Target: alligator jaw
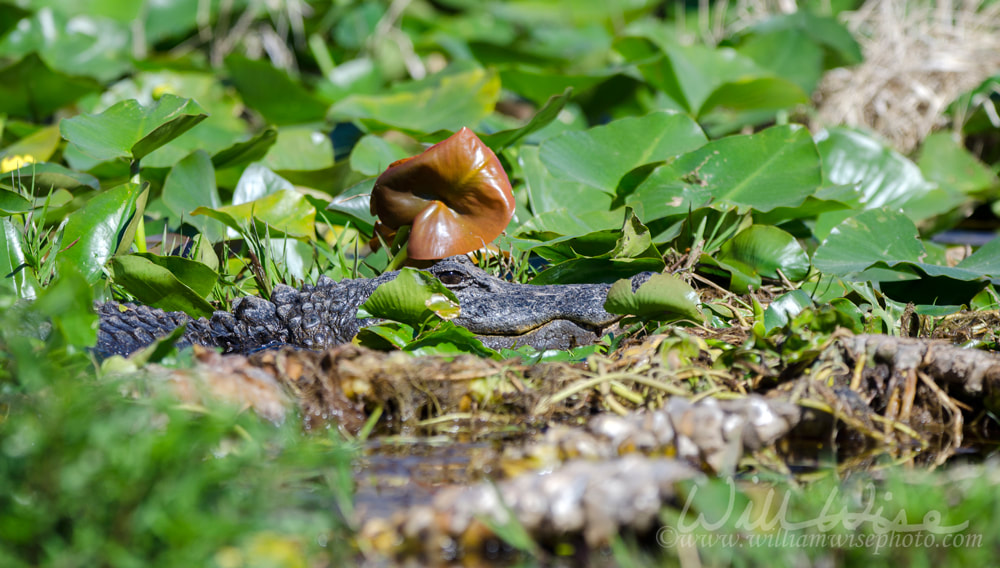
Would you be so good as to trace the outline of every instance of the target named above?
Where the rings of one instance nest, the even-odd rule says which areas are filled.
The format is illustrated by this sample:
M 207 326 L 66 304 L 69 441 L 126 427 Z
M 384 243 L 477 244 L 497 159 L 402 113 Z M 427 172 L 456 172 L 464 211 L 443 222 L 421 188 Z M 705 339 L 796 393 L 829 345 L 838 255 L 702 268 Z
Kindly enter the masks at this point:
M 478 335 L 488 347 L 508 347 L 514 345 L 531 345 L 540 349 L 562 349 L 594 343 L 611 326 L 622 317 L 603 310 L 611 284 L 577 284 L 540 286 L 512 283 L 491 276 L 472 266 L 470 262 L 452 257 L 433 266 L 428 270 L 457 294 L 462 314 L 454 321 Z M 631 281 L 635 290 L 649 275 L 638 275 Z
M 592 329 L 567 320 L 557 319 L 543 324 L 531 330 L 519 335 L 498 335 L 482 334 L 476 335 L 486 347 L 493 349 L 507 348 L 512 349 L 522 346 L 528 345 L 540 350 L 554 349 L 563 350 L 596 343 L 605 332 L 615 328 L 614 324 L 605 329 Z

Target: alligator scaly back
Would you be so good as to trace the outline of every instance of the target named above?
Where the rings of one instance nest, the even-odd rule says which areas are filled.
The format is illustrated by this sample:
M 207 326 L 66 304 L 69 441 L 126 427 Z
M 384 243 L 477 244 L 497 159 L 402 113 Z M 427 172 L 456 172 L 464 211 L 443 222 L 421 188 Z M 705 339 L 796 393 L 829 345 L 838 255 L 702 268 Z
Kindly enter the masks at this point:
M 288 344 L 310 349 L 320 349 L 350 341 L 360 328 L 371 323 L 356 318 L 357 309 L 379 285 L 395 277 L 395 273 L 387 273 L 375 279 L 347 279 L 337 282 L 325 276 L 320 277 L 316 285 L 306 285 L 300 290 L 281 284 L 274 286 L 270 301 L 254 296 L 235 299 L 231 312 L 217 311 L 208 319 L 194 319 L 181 312 L 169 312 L 148 306 L 110 302 L 98 305 L 97 310 L 100 317 L 97 351 L 100 356 L 127 355 L 168 334 L 180 325 L 187 324 L 187 329 L 176 345 L 183 347 L 193 344 L 221 348 L 225 352 L 248 353 L 267 346 Z

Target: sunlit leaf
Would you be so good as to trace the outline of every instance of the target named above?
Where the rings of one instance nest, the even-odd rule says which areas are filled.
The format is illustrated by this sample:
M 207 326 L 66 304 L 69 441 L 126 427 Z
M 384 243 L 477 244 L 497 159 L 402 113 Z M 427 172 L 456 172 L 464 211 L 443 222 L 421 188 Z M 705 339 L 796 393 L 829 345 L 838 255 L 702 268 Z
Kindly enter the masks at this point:
M 613 198 L 611 194 L 589 185 L 573 180 L 568 180 L 555 177 L 541 162 L 538 147 L 525 145 L 520 148 L 518 158 L 523 174 L 531 211 L 536 215 L 561 209 L 578 213 L 597 211 L 610 212 Z
M 845 275 L 861 272 L 876 262 L 891 260 L 907 260 L 917 262 L 927 253 L 919 240 L 916 227 L 910 219 L 900 213 L 886 209 L 875 209 L 866 211 L 844 221 L 832 230 L 813 255 L 813 263 L 821 272 L 839 275 Z
M 135 213 L 136 202 L 142 192 L 142 188 L 138 184 L 128 183 L 99 193 L 92 198 L 79 210 L 69 215 L 62 237 L 62 249 L 58 254 L 59 258 L 76 266 L 87 282 L 93 284 L 101 277 L 103 267 L 117 251 L 122 243 L 131 243 L 124 233 Z
M 129 29 L 126 21 L 117 21 L 91 13 L 80 14 L 72 17 L 63 10 L 42 8 L 33 17 L 23 20 L 3 42 L 0 51 L 9 56 L 23 56 L 36 52 L 55 69 L 69 74 L 90 76 L 104 82 L 109 82 L 129 72 L 133 68 L 130 56 Z M 0 12 L 5 12 L 11 8 L 7 5 L 1 5 Z
M 920 157 L 917 163 L 925 179 L 967 194 L 975 194 L 996 188 L 1000 183 L 998 176 L 953 138 L 951 132 L 943 131 L 930 134 L 921 143 Z
M 279 128 L 276 140 L 261 163 L 273 170 L 292 171 L 304 171 L 321 170 L 332 167 L 334 163 L 334 149 L 328 134 L 311 125 L 300 125 Z
M 352 169 L 366 176 L 377 176 L 393 163 L 409 156 L 409 152 L 397 144 L 375 135 L 366 135 L 360 139 L 354 147 L 350 155 L 350 161 Z
M 662 112 L 656 112 L 645 116 L 625 118 L 581 132 L 567 132 L 544 141 L 539 150 L 540 159 L 553 175 L 563 179 L 577 181 L 612 194 L 623 176 L 637 166 L 656 161 L 661 161 L 702 146 L 707 140 L 697 124 L 685 115 Z
M 167 94 L 149 107 L 144 107 L 135 100 L 121 101 L 99 114 L 86 114 L 61 121 L 61 133 L 69 142 L 94 159 L 104 161 L 120 158 L 139 160 L 154 150 L 185 132 L 206 118 L 205 114 L 195 101 Z
M 761 277 L 776 279 L 780 277 L 779 271 L 790 281 L 799 281 L 805 278 L 808 273 L 810 264 L 808 256 L 794 237 L 779 228 L 762 225 L 752 225 L 724 243 L 714 258 L 717 263 L 732 273 L 731 289 L 740 293 L 747 293 L 749 284 L 758 289 Z
M 797 126 L 777 126 L 752 135 L 728 137 L 711 142 L 655 169 L 625 201 L 640 211 L 640 217 L 647 221 L 681 213 L 716 202 L 767 211 L 780 207 L 796 207 L 816 191 L 821 182 L 820 166 L 815 146 L 807 130 Z
M 392 127 L 415 133 L 431 132 L 442 129 L 456 131 L 463 127 L 473 126 L 493 110 L 500 92 L 500 80 L 495 73 L 478 68 L 467 71 L 433 76 L 412 85 L 403 85 L 386 94 L 376 95 L 352 95 L 336 103 L 330 110 L 330 116 L 336 119 L 357 119 L 378 129 Z
M 315 232 L 315 210 L 302 194 L 288 190 L 281 190 L 242 204 L 214 208 L 200 207 L 192 211 L 192 215 L 206 215 L 223 223 L 238 232 L 251 228 L 254 219 L 264 223 L 273 229 L 272 238 L 284 235 L 295 237 L 312 237 Z M 263 234 L 266 228 L 257 226 L 258 234 Z
M 802 290 L 792 290 L 772 300 L 765 310 L 764 315 L 764 326 L 767 334 L 774 329 L 780 328 L 786 325 L 797 315 L 805 309 L 813 306 L 814 304 L 810 295 Z
M 416 326 L 422 326 L 432 318 L 441 318 L 450 319 L 457 316 L 458 301 L 453 292 L 447 288 L 429 273 L 409 268 L 403 268 L 395 279 L 378 287 L 372 295 L 359 307 L 358 318 L 372 317 L 388 319 Z
M 17 156 L 23 156 L 27 161 L 38 162 L 47 162 L 55 152 L 61 140 L 58 126 L 53 125 L 44 127 L 8 146 L 0 152 L 0 158 L 7 158 Z
M 686 283 L 671 274 L 654 274 L 633 293 L 630 279 L 619 280 L 611 287 L 604 308 L 612 313 L 633 315 L 648 319 L 689 319 L 700 322 L 704 318 L 698 306 L 700 302 L 697 292 Z

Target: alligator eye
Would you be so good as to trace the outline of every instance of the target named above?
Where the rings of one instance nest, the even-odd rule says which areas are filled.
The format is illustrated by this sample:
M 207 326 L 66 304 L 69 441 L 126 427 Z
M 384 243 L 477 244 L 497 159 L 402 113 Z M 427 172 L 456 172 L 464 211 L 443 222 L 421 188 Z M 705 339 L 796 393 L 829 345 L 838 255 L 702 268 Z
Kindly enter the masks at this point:
M 460 284 L 464 282 L 464 274 L 458 271 L 443 271 L 436 276 L 445 285 L 451 286 Z

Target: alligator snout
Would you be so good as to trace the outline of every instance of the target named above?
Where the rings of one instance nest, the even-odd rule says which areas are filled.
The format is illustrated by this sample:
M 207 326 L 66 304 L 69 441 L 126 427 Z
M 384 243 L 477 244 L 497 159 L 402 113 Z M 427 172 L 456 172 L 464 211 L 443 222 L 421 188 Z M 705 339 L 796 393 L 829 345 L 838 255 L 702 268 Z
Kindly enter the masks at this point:
M 461 308 L 461 316 L 454 321 L 483 338 L 486 344 L 492 346 L 507 346 L 511 344 L 545 345 L 551 348 L 565 348 L 594 342 L 608 328 L 622 318 L 603 309 L 611 284 L 579 284 L 539 286 L 507 282 L 488 275 L 464 262 L 450 259 L 431 267 L 430 271 L 457 294 Z M 650 278 L 651 272 L 632 277 L 633 290 Z

